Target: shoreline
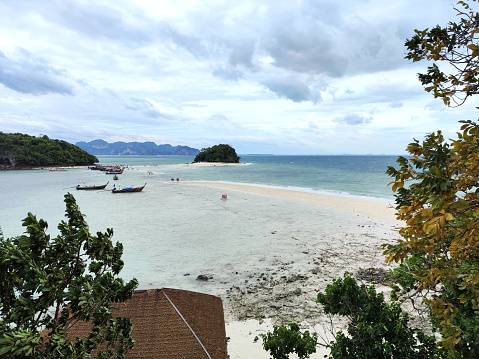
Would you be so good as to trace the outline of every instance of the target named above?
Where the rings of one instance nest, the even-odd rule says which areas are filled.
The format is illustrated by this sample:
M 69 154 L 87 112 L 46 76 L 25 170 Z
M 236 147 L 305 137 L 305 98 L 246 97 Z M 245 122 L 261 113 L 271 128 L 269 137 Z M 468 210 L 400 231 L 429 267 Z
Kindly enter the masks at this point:
M 240 271 L 215 275 L 214 281 L 228 281 L 229 287 L 221 297 L 223 302 L 227 335 L 230 339 L 228 349 L 231 359 L 266 359 L 270 357 L 262 347 L 262 339 L 258 336 L 272 330 L 274 325 L 282 325 L 292 321 L 297 322 L 302 330 L 319 333 L 317 352 L 310 359 L 322 358 L 329 353 L 325 345 L 335 337 L 324 329 L 333 323 L 336 331 L 347 329 L 345 320 L 324 315 L 320 305 L 316 303 L 317 294 L 335 279 L 348 272 L 360 282 L 368 285 L 377 280 L 376 289 L 387 293 L 391 289 L 373 276 L 369 278 L 363 273 L 378 273 L 382 275 L 394 266 L 385 264 L 380 245 L 394 241 L 397 237 L 393 229 L 401 224 L 395 218 L 395 209 L 385 200 L 301 191 L 292 189 L 230 183 L 185 181 L 180 184 L 218 189 L 218 198 L 223 193 L 227 195 L 224 205 L 233 208 L 241 193 L 254 197 L 254 204 L 266 196 L 272 204 L 275 198 L 291 203 L 291 208 L 304 208 L 305 213 L 293 211 L 294 216 L 312 224 L 310 229 L 301 225 L 298 232 L 286 223 L 283 228 L 270 233 L 275 236 L 285 235 L 274 245 L 280 245 L 281 241 L 288 241 L 289 252 L 278 258 L 262 272 L 255 272 L 246 266 L 240 267 Z M 335 218 L 326 226 L 325 217 L 310 217 L 316 210 L 320 213 L 333 213 Z M 411 318 L 411 325 L 424 325 L 420 318 Z M 314 233 L 314 228 L 318 228 L 321 233 Z M 207 282 L 203 287 L 207 291 Z
M 181 181 L 182 184 L 211 187 L 228 190 L 244 192 L 266 196 L 285 199 L 298 202 L 316 205 L 321 207 L 363 215 L 398 226 L 401 224 L 395 217 L 396 210 L 393 206 L 393 202 L 386 199 L 378 199 L 367 197 L 329 193 L 325 193 L 278 187 L 249 184 L 218 182 Z
M 37 170 L 49 170 L 53 168 L 64 168 L 65 170 L 72 169 L 88 169 L 90 165 L 75 165 L 71 166 L 51 166 L 31 167 L 0 167 L 0 171 L 18 171 Z

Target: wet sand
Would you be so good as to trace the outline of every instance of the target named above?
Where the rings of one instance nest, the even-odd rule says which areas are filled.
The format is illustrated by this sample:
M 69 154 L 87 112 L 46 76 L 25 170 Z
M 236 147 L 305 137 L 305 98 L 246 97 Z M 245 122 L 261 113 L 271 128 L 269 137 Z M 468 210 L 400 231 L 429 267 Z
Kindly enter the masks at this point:
M 299 322 L 302 328 L 317 332 L 323 338 L 318 341 L 325 344 L 334 337 L 325 329 L 330 318 L 321 313 L 321 308 L 316 302 L 317 293 L 324 290 L 333 279 L 342 276 L 345 271 L 355 274 L 369 268 L 373 268 L 387 271 L 390 267 L 385 264 L 380 245 L 393 241 L 397 235 L 392 229 L 400 224 L 395 218 L 395 211 L 389 201 L 381 200 L 259 186 L 225 183 L 195 182 L 181 182 L 187 185 L 219 189 L 224 201 L 233 201 L 241 193 L 250 195 L 249 200 L 261 202 L 262 198 L 270 200 L 287 201 L 294 210 L 287 215 L 291 218 L 278 218 L 278 225 L 283 220 L 292 223 L 305 223 L 300 229 L 286 224 L 282 227 L 278 227 L 278 239 L 282 232 L 292 231 L 282 240 L 289 241 L 287 248 L 289 255 L 279 256 L 274 264 L 263 272 L 250 272 L 245 267 L 243 272 L 236 272 L 238 278 L 234 279 L 228 278 L 229 287 L 222 296 L 225 313 L 227 335 L 230 339 L 228 346 L 230 359 L 265 359 L 270 357 L 262 348 L 260 334 L 273 329 L 273 324 L 285 324 L 291 321 Z M 319 346 L 318 351 L 310 358 L 321 358 L 329 351 Z M 329 218 L 314 215 L 316 209 L 318 213 L 331 212 L 337 214 Z M 345 323 L 335 320 L 336 329 L 345 329 Z M 278 209 L 271 207 L 272 214 Z M 250 203 L 252 209 L 254 212 L 254 203 Z M 321 221 L 328 221 L 327 225 Z

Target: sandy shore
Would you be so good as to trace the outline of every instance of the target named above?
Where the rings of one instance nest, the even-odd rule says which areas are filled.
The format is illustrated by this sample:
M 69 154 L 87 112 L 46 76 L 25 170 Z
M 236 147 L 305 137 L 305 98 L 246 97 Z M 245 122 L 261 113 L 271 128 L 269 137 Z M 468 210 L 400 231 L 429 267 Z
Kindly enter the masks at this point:
M 297 190 L 283 188 L 263 186 L 241 184 L 209 182 L 182 182 L 184 183 L 205 186 L 220 188 L 227 190 L 240 191 L 266 196 L 281 198 L 293 201 L 301 202 L 341 211 L 357 214 L 369 217 L 395 225 L 400 225 L 396 219 L 392 201 L 387 201 L 379 199 L 338 195 L 314 192 L 308 192 Z
M 288 248 L 292 252 L 278 259 L 275 265 L 261 273 L 236 273 L 240 279 L 230 282 L 231 286 L 223 296 L 227 335 L 230 339 L 228 348 L 231 359 L 265 359 L 270 357 L 262 348 L 260 334 L 273 329 L 273 324 L 284 324 L 290 321 L 298 322 L 303 329 L 317 332 L 321 338 L 318 342 L 325 344 L 334 337 L 328 329 L 331 318 L 322 313 L 320 306 L 316 302 L 317 293 L 324 290 L 333 279 L 342 276 L 346 270 L 364 281 L 381 279 L 389 268 L 384 262 L 380 245 L 395 240 L 396 234 L 392 229 L 400 224 L 396 221 L 392 204 L 388 201 L 267 187 L 225 183 L 189 182 L 181 182 L 185 184 L 219 189 L 226 197 L 224 201 L 235 201 L 240 192 L 255 196 L 253 200 L 261 202 L 261 198 L 275 198 L 290 201 L 295 219 L 291 219 L 290 224 L 303 219 L 305 224 L 301 230 L 293 232 L 287 218 L 279 219 L 278 232 L 272 230 L 271 235 L 278 235 L 282 232 L 289 233 L 284 239 L 291 241 Z M 318 351 L 310 358 L 321 358 L 328 353 L 326 348 L 318 345 Z M 315 211 L 334 213 L 334 217 L 328 218 L 314 216 Z M 345 329 L 345 323 L 335 318 L 333 322 L 336 330 Z M 388 286 L 378 284 L 379 290 L 388 291 Z M 365 273 L 376 274 L 369 277 Z M 320 234 L 316 236 L 315 227 Z

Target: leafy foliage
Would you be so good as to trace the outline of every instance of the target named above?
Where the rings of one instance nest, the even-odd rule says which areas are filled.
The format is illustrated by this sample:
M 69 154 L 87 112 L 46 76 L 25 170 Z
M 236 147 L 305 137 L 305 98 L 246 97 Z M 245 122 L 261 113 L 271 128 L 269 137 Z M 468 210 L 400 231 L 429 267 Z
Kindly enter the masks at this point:
M 273 333 L 269 332 L 260 335 L 263 340 L 263 347 L 265 350 L 270 352 L 271 356 L 275 359 L 288 359 L 290 353 L 296 353 L 300 359 L 304 359 L 309 358 L 309 355 L 316 352 L 317 336 L 316 334 L 310 335 L 309 330 L 302 333 L 300 331 L 297 323 L 289 323 L 289 328 L 286 326 L 273 326 Z
M 457 139 L 447 143 L 440 132 L 428 134 L 422 143 L 416 140 L 407 147 L 410 158 L 400 157 L 397 161 L 400 165 L 398 169 L 389 166 L 387 173 L 394 178 L 393 189 L 403 188 L 401 197 L 397 197 L 398 210 L 397 218 L 404 221 L 406 225 L 398 230 L 402 238 L 395 244 L 384 246 L 388 261 L 407 262 L 413 259 L 415 263 L 406 271 L 410 277 L 407 282 L 399 282 L 406 292 L 413 289 L 419 291 L 433 290 L 434 294 L 426 301 L 430 308 L 433 324 L 441 330 L 445 347 L 459 351 L 463 357 L 479 355 L 479 169 L 479 124 L 469 121 L 462 121 L 463 125 Z M 404 202 L 404 193 L 408 199 Z
M 194 162 L 218 162 L 235 163 L 239 163 L 240 158 L 236 153 L 235 149 L 229 145 L 225 144 L 219 144 L 206 149 L 202 149 L 200 153 L 195 157 Z
M 15 167 L 53 166 L 82 165 L 88 165 L 99 161 L 96 157 L 87 153 L 76 146 L 65 141 L 57 140 L 50 140 L 47 136 L 39 137 L 35 137 L 24 134 L 17 133 L 13 134 L 7 134 L 0 131 L 0 159 L 4 156 L 13 156 Z
M 125 352 L 135 343 L 131 337 L 132 323 L 128 318 L 113 318 L 109 307 L 115 302 L 122 302 L 132 297 L 137 282 L 135 278 L 126 284 L 118 275 L 124 265 L 121 259 L 123 249 L 120 243 L 113 245 L 111 239 L 113 232 L 110 228 L 105 233 L 97 232 L 96 236 L 91 236 L 87 224 L 72 195 L 68 193 L 65 197 L 67 220 L 60 223 L 58 227 L 60 234 L 55 239 L 46 234 L 47 224 L 43 219 L 38 220 L 31 212 L 23 221 L 26 231 L 24 235 L 9 239 L 0 238 L 0 357 L 31 358 L 84 358 L 96 353 L 98 358 L 123 357 Z M 92 328 L 87 338 L 74 338 L 68 333 L 76 322 L 90 322 Z
M 468 97 L 479 93 L 479 45 L 478 41 L 479 27 L 479 14 L 472 10 L 471 6 L 464 1 L 459 1 L 456 10 L 460 18 L 459 22 L 451 22 L 445 27 L 437 26 L 431 29 L 415 30 L 415 35 L 405 43 L 409 53 L 405 57 L 415 62 L 425 59 L 431 61 L 444 61 L 451 65 L 456 73 L 450 74 L 444 73 L 435 63 L 427 68 L 427 73 L 417 75 L 427 91 L 433 93 L 435 98 L 442 98 L 445 105 L 450 106 L 452 101 L 454 105 L 461 105 Z M 452 68 L 447 65 L 447 69 Z
M 422 331 L 408 327 L 408 315 L 402 312 L 398 302 L 385 303 L 383 293 L 377 293 L 373 285 L 369 286 L 359 286 L 355 280 L 346 273 L 343 278 L 334 279 L 333 284 L 329 284 L 324 293 L 318 293 L 317 301 L 322 304 L 325 313 L 346 316 L 349 320 L 347 335 L 340 331 L 336 336 L 335 341 L 330 344 L 331 351 L 330 358 L 345 359 L 368 358 L 409 358 L 413 359 L 440 358 L 444 357 L 442 351 L 437 345 L 434 337 L 425 335 Z

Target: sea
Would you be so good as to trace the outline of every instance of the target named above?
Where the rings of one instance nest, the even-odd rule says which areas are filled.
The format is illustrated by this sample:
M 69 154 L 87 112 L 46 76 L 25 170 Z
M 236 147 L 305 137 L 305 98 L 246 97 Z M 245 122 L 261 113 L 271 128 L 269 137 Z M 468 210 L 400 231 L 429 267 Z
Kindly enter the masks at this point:
M 4 237 L 8 238 L 23 234 L 25 230 L 21 223 L 29 212 L 49 223 L 48 232 L 52 237 L 58 235 L 57 224 L 64 219 L 64 194 L 72 192 L 93 233 L 114 228 L 114 239 L 124 244 L 125 278 L 136 276 L 142 287 L 179 287 L 184 289 L 199 290 L 195 275 L 232 268 L 250 258 L 252 267 L 260 260 L 256 253 L 269 252 L 271 244 L 256 239 L 253 226 L 230 236 L 235 230 L 235 214 L 242 213 L 244 219 L 248 216 L 247 197 L 241 197 L 241 201 L 219 202 L 218 189 L 204 187 L 200 196 L 196 186 L 175 186 L 171 184 L 185 181 L 238 183 L 358 197 L 373 198 L 393 202 L 394 196 L 388 184 L 391 180 L 385 173 L 388 166 L 395 166 L 397 156 L 295 156 L 273 155 L 241 155 L 242 166 L 213 166 L 209 167 L 179 166 L 193 161 L 193 156 L 98 156 L 99 163 L 105 165 L 123 165 L 128 167 L 117 182 L 103 172 L 81 168 L 58 171 L 43 169 L 12 171 L 0 171 L 0 227 Z M 278 222 L 272 215 L 276 204 L 265 199 L 264 210 L 257 206 L 249 219 L 253 225 L 259 215 L 271 216 L 268 224 Z M 112 186 L 139 186 L 146 183 L 145 191 L 135 194 L 111 194 Z M 98 191 L 75 191 L 76 184 L 97 185 L 108 183 L 107 189 Z

